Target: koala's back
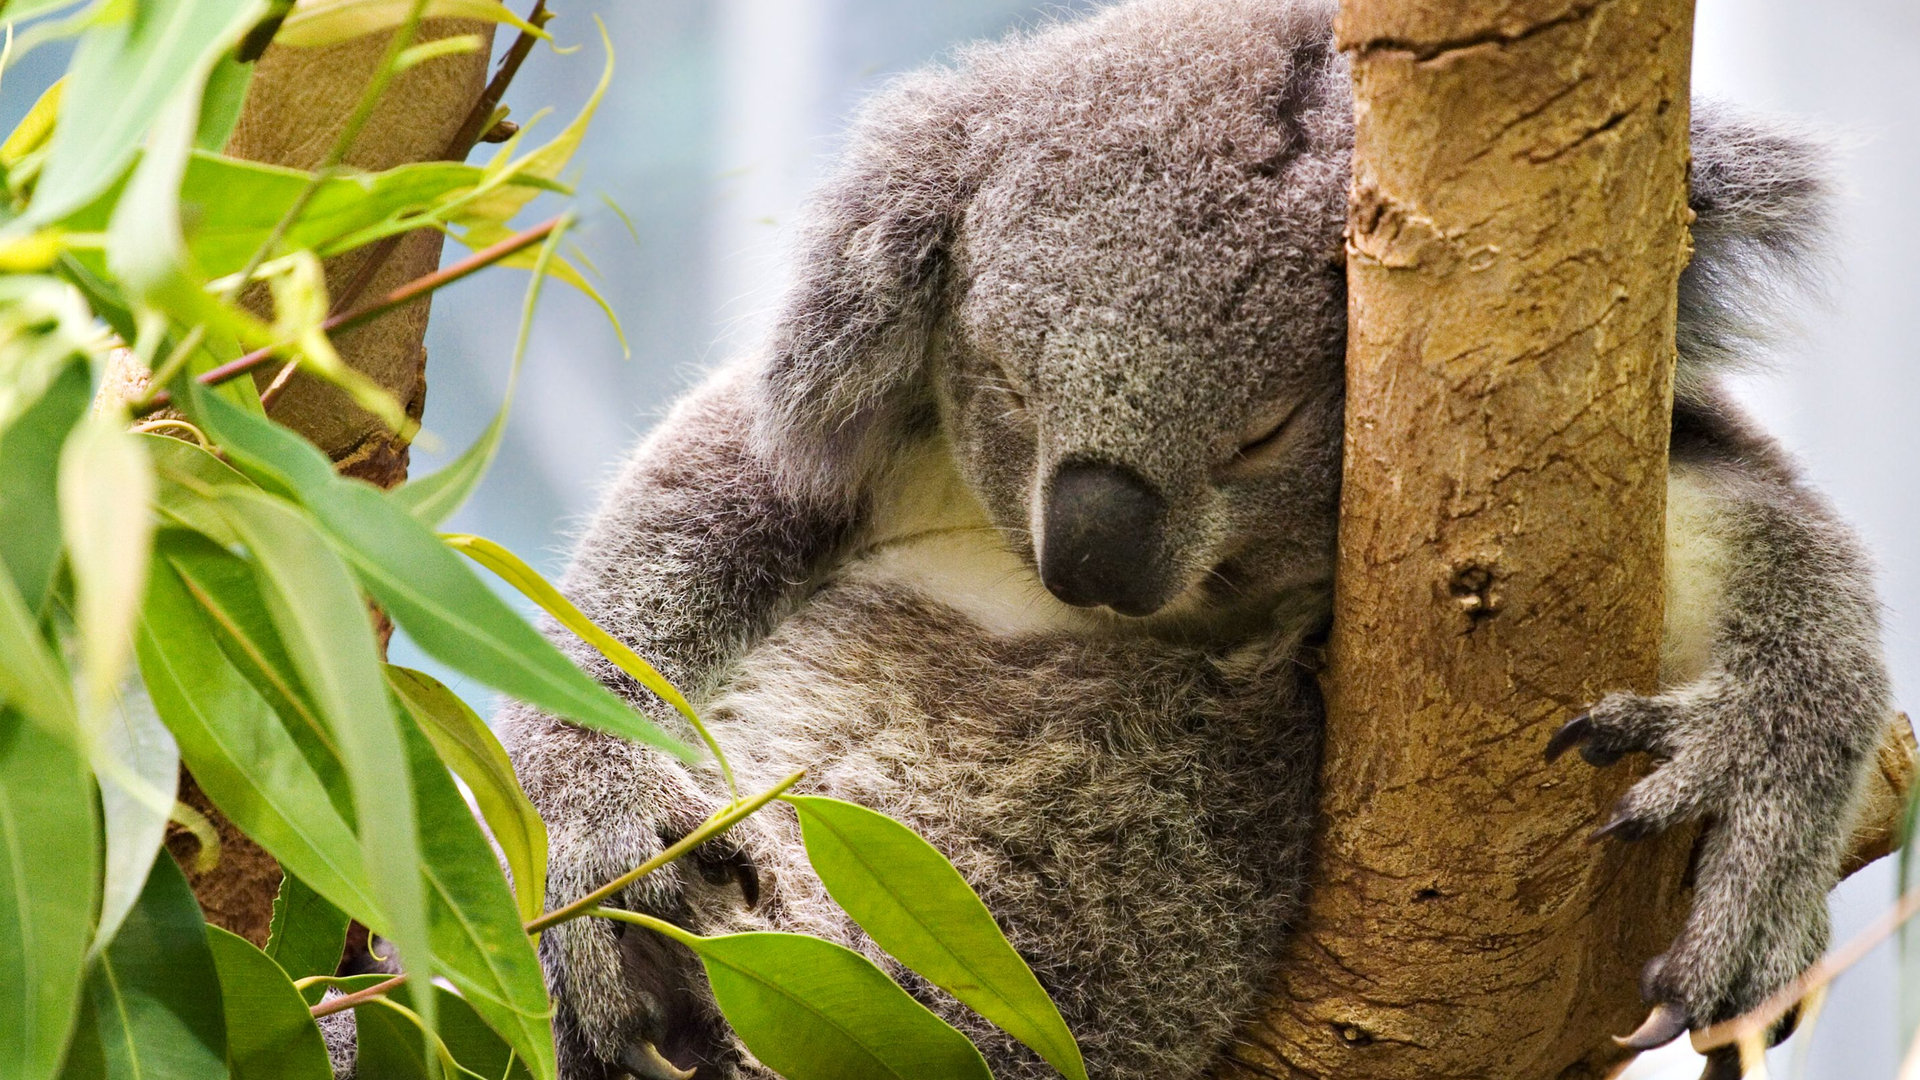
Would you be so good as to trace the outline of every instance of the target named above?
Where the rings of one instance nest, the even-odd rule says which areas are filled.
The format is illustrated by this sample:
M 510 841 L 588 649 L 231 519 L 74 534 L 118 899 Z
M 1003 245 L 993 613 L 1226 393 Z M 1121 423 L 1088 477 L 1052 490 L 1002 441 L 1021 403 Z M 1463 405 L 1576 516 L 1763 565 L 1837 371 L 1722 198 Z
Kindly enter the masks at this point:
M 1060 1005 L 1096 1075 L 1196 1075 L 1215 1059 L 1263 988 L 1288 921 L 1300 906 L 1319 740 L 1320 702 L 1282 643 L 1221 650 L 1144 639 L 1042 630 L 996 631 L 936 599 L 891 559 L 855 560 L 739 662 L 704 710 L 747 785 L 762 787 L 799 767 L 810 769 L 801 789 L 848 799 L 902 819 L 948 855 L 981 896 Z M 790 824 L 769 825 L 754 844 L 765 895 L 754 922 L 820 932 L 837 922 L 800 857 Z M 971 1036 L 1003 1045 L 990 1059 L 1026 1063 L 1014 1076 L 1050 1076 L 1052 1071 L 966 1011 L 908 976 L 906 985 Z M 841 922 L 839 937 L 874 952 Z

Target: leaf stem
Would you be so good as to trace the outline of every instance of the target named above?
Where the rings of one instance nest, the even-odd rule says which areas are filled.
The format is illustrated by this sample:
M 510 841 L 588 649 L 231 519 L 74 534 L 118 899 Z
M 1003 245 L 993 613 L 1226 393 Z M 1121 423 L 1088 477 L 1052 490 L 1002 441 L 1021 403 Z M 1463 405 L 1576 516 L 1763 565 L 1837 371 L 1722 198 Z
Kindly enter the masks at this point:
M 454 263 L 399 286 L 378 300 L 354 310 L 329 317 L 322 325 L 323 330 L 329 332 L 351 328 L 455 282 L 543 240 L 566 220 L 562 215 L 504 239 Z M 214 386 L 250 372 L 275 356 L 279 346 L 269 346 L 252 352 L 202 373 L 197 380 L 203 385 Z M 166 390 L 157 390 L 134 411 L 143 417 L 172 403 Z
M 316 1019 L 353 1008 L 399 987 L 408 981 L 408 973 L 402 972 L 394 977 L 369 987 L 335 998 L 324 1000 L 310 1008 L 310 1015 Z
M 502 58 L 494 74 L 442 155 L 446 160 L 463 161 L 488 130 L 493 113 L 538 39 L 533 33 L 522 30 Z M 537 0 L 525 21 L 541 30 L 555 16 L 546 9 L 545 0 Z
M 571 903 L 549 912 L 526 924 L 528 933 L 535 933 L 562 922 L 596 913 L 594 909 L 633 883 L 693 850 L 759 810 L 794 786 L 805 774 L 803 770 L 789 775 L 772 788 L 744 802 L 736 802 L 713 815 L 685 837 L 631 871 Z

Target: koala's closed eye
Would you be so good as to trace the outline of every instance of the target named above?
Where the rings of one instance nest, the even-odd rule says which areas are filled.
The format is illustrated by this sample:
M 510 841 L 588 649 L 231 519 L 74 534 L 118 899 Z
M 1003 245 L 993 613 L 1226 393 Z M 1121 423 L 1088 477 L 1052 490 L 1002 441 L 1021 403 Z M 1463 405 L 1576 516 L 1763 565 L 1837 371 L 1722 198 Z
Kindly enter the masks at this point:
M 1240 444 L 1234 455 L 1223 467 L 1222 471 L 1229 474 L 1253 467 L 1274 457 L 1286 441 L 1285 436 L 1292 428 L 1292 421 L 1300 414 L 1303 401 L 1296 400 L 1282 405 L 1262 410 L 1243 431 Z

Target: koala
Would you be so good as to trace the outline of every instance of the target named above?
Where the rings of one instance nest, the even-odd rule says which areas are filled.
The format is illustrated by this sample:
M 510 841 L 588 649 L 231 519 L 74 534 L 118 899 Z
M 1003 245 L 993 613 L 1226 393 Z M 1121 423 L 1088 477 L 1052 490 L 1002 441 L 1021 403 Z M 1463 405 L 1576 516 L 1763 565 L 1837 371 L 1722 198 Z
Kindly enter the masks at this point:
M 903 78 L 868 104 L 812 209 L 792 290 L 768 344 L 695 389 L 635 452 L 583 536 L 562 587 L 579 606 L 686 690 L 753 791 L 804 767 L 803 789 L 864 803 L 912 826 L 955 862 L 1054 997 L 1096 1076 L 1123 1080 L 1204 1075 L 1256 1010 L 1302 902 L 1323 716 L 1312 660 L 1328 619 L 1339 489 L 1346 307 L 1342 246 L 1352 133 L 1349 78 L 1323 0 L 1133 0 Z M 1817 141 L 1701 103 L 1692 122 L 1695 257 L 1679 282 L 1679 370 L 1669 494 L 1668 622 L 1659 692 L 1609 695 L 1551 740 L 1597 766 L 1645 752 L 1658 766 L 1627 793 L 1605 831 L 1624 838 L 1704 820 L 1686 927 L 1647 967 L 1642 991 L 1661 1008 L 1643 1043 L 1740 1013 L 1797 975 L 1820 953 L 1856 790 L 1890 703 L 1867 555 L 1780 450 L 1736 411 L 1716 375 L 1765 351 L 1785 295 L 1817 277 L 1830 187 Z M 691 955 L 638 927 L 581 919 L 542 936 L 565 1078 L 770 1077 L 726 1026 Z M 717 772 L 511 705 L 501 728 L 523 786 L 549 825 L 551 900 L 566 903 L 656 854 L 726 801 Z M 818 934 L 863 951 L 979 1044 L 1000 1078 L 1053 1076 L 1042 1061 L 882 955 L 830 901 L 807 866 L 793 817 L 778 805 L 623 893 L 619 903 L 706 933 L 773 928 Z M 684 731 L 643 689 L 576 642 L 574 657 L 671 728 Z

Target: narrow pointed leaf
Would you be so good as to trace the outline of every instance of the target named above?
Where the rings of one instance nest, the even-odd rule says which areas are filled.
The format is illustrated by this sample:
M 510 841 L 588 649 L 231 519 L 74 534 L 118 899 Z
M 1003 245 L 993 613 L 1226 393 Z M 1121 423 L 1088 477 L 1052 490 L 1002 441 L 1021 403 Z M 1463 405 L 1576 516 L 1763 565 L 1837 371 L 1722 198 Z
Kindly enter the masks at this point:
M 153 534 L 152 503 L 155 487 L 152 465 L 145 455 L 144 442 L 104 415 L 80 423 L 66 441 L 59 467 L 60 516 L 76 592 L 75 621 L 78 637 L 83 712 L 90 726 L 109 708 L 130 659 L 130 634 L 143 593 Z
M 64 440 L 84 415 L 91 391 L 88 370 L 83 363 L 65 363 L 57 377 L 0 432 L 0 559 L 30 611 L 41 611 L 62 553 L 56 476 Z
M 317 47 L 331 45 L 397 27 L 409 17 L 413 0 L 303 0 L 287 18 L 275 38 L 275 43 L 292 47 Z M 497 0 L 428 0 L 422 18 L 453 18 L 489 21 L 504 24 L 544 39 L 549 35 L 522 19 Z
M 1087 1080 L 1080 1050 L 1052 1001 L 971 888 L 943 855 L 903 824 L 862 806 L 826 797 L 789 795 L 783 798 L 797 810 L 809 859 L 833 899 L 887 952 L 1037 1052 L 1070 1080 Z
M 36 620 L 10 578 L 0 574 L 0 655 L 7 659 L 0 667 L 0 704 L 10 705 L 49 733 L 73 746 L 81 743 L 76 706 L 65 673 L 42 633 Z
M 257 482 L 304 505 L 352 563 L 357 575 L 382 606 L 423 650 L 449 666 L 514 697 L 587 726 L 663 748 L 690 762 L 698 755 L 664 733 L 580 669 L 485 585 L 438 537 L 369 485 L 337 477 L 324 456 L 288 429 L 242 412 L 189 383 L 186 387 L 189 410 L 211 432 L 234 463 Z
M 223 493 L 222 505 L 228 520 L 252 553 L 271 619 L 339 752 L 353 794 L 363 859 L 385 918 L 382 932 L 395 943 L 415 977 L 431 977 L 435 966 L 427 932 L 426 898 L 420 863 L 421 835 L 416 825 L 414 798 L 400 722 L 388 698 L 367 610 L 352 577 L 315 527 L 292 506 L 261 493 L 231 487 Z M 430 1031 L 433 1019 L 430 1010 L 422 1015 Z
M 90 954 L 96 954 L 108 944 L 139 897 L 164 837 L 178 782 L 179 757 L 176 744 L 140 688 L 127 685 L 114 697 L 114 708 L 104 719 L 93 750 L 104 827 L 105 852 L 101 910 Z
M 512 873 L 521 921 L 531 921 L 543 913 L 548 852 L 546 827 L 518 783 L 505 750 L 482 719 L 450 690 L 425 673 L 391 665 L 386 668 L 388 683 L 433 746 L 442 761 L 467 785 Z
M 0 1002 L 6 1002 L 7 1016 L 0 1024 L 0 1076 L 25 1080 L 47 1080 L 55 1075 L 76 1016 L 97 888 L 91 869 L 99 855 L 92 797 L 83 760 L 71 745 L 24 721 L 17 712 L 0 706 Z
M 433 943 L 443 972 L 487 1023 L 514 1047 L 537 1080 L 553 1080 L 556 1070 L 550 1023 L 551 1012 L 537 955 L 494 855 L 471 812 L 425 736 L 409 728 L 404 733 L 421 817 L 423 869 L 430 891 Z
M 225 1080 L 228 1076 L 221 990 L 199 908 L 180 868 L 170 858 L 156 860 L 140 899 L 112 944 L 95 961 L 87 977 L 87 1016 L 104 1065 L 104 1077 L 113 1080 Z
M 265 955 L 276 963 L 289 978 L 298 979 L 313 976 L 330 976 L 338 969 L 349 921 L 349 916 L 309 887 L 297 875 L 286 873 L 283 878 L 273 904 Z
M 903 991 L 866 957 L 824 939 L 800 934 L 756 932 L 702 938 L 648 916 L 623 916 L 659 931 L 693 950 L 702 962 L 718 1005 L 741 1039 L 763 1063 L 788 1080 L 988 1080 L 992 1076 L 978 1050 L 961 1034 Z
M 287 868 L 341 908 L 372 924 L 381 921 L 357 838 L 330 801 L 326 788 L 267 706 L 221 652 L 185 586 L 170 566 L 156 566 L 135 645 L 141 670 L 156 710 L 176 738 L 183 760 L 216 807 Z
M 35 223 L 51 223 L 92 200 L 120 177 L 160 112 L 184 90 L 197 89 L 211 67 L 265 11 L 264 0 L 202 0 L 192 3 L 162 3 L 151 0 L 130 0 L 109 7 L 89 28 L 74 51 L 48 157 L 26 217 Z
M 324 1040 L 301 994 L 286 974 L 271 958 L 244 939 L 217 927 L 207 926 L 206 934 L 225 1006 L 225 1027 L 232 1080 L 332 1080 L 333 1073 Z

